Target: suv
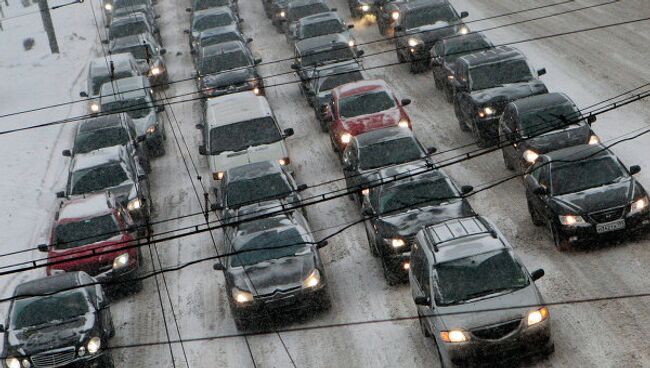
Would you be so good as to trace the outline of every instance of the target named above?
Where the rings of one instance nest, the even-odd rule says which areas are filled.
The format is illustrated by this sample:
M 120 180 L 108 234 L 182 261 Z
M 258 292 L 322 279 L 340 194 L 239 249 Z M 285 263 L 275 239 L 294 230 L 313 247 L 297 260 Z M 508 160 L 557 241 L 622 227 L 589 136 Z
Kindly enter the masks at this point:
M 39 250 L 48 253 L 48 261 L 55 264 L 48 264 L 46 270 L 49 275 L 59 272 L 84 271 L 101 281 L 129 281 L 137 277 L 141 259 L 139 249 L 133 248 L 123 249 L 133 244 L 136 240 L 131 232 L 136 231 L 143 236 L 147 233 L 145 227 L 136 227 L 129 213 L 121 206 L 117 204 L 114 197 L 106 193 L 100 193 L 85 197 L 62 202 L 56 214 L 50 237 L 50 243 L 39 245 Z M 142 290 L 143 280 L 121 284 L 112 285 L 114 289 L 127 289 Z M 87 257 L 96 252 L 103 253 L 95 256 Z
M 287 15 L 280 20 L 278 31 L 284 33 L 293 33 L 293 29 L 295 28 L 296 24 L 301 18 L 320 13 L 323 13 L 332 11 L 336 11 L 336 9 L 330 9 L 324 0 L 292 0 L 287 3 L 285 14 Z
M 214 180 L 221 180 L 227 169 L 249 163 L 272 160 L 276 161 L 283 166 L 287 166 L 288 172 L 293 172 L 285 139 L 295 134 L 292 128 L 287 128 L 282 132 L 265 97 L 256 95 L 252 92 L 241 92 L 206 100 L 205 123 L 195 125 L 203 133 L 203 143 L 199 148 L 199 153 L 208 157 L 209 166 Z
M 599 138 L 590 130 L 590 124 L 595 121 L 596 116 L 591 116 L 584 121 L 578 108 L 568 96 L 562 93 L 551 93 L 528 97 L 514 101 L 507 105 L 499 121 L 499 136 L 501 137 L 503 158 L 506 168 L 522 173 L 536 161 L 539 155 L 571 146 L 587 144 L 599 144 Z
M 3 366 L 12 367 L 81 367 L 113 367 L 113 361 L 107 348 L 109 339 L 115 334 L 109 303 L 100 285 L 91 277 L 83 272 L 71 272 L 33 280 L 20 284 L 15 288 L 4 326 L 0 325 L 0 332 L 4 332 Z
M 414 237 L 422 227 L 450 219 L 475 215 L 474 211 L 463 196 L 474 189 L 470 186 L 464 186 L 459 190 L 449 177 L 440 170 L 434 170 L 407 177 L 371 188 L 363 200 L 362 213 L 369 218 L 364 223 L 372 256 L 380 257 L 386 281 L 391 285 L 408 280 L 409 254 Z M 397 177 L 401 174 L 409 174 L 412 166 L 400 166 L 382 169 L 378 176 L 382 178 Z
M 623 235 L 650 226 L 650 213 L 648 205 L 648 194 L 641 184 L 633 177 L 642 169 L 637 165 L 626 168 L 614 154 L 601 144 L 573 146 L 541 155 L 530 169 L 524 179 L 527 202 L 532 221 L 536 225 L 549 227 L 557 250 L 565 250 L 574 244 L 589 242 L 604 238 L 619 239 Z
M 416 305 L 421 329 L 424 335 L 435 340 L 442 367 L 482 363 L 493 359 L 502 362 L 522 353 L 538 353 L 549 354 L 554 351 L 549 311 L 535 283 L 545 272 L 541 269 L 529 273 L 505 238 L 490 221 L 479 216 L 444 221 L 418 231 L 411 249 L 411 259 L 409 277 L 413 299 Z
M 168 73 L 163 56 L 167 51 L 160 47 L 156 40 L 147 33 L 123 37 L 112 40 L 110 44 L 109 49 L 111 53 L 129 53 L 134 56 L 142 74 L 148 77 L 151 85 L 155 87 L 168 87 Z
M 292 211 L 262 219 L 243 223 L 238 226 L 226 229 L 225 240 L 225 253 L 234 255 L 226 257 L 224 261 L 214 264 L 214 270 L 223 270 L 230 309 L 237 328 L 241 330 L 247 328 L 251 320 L 266 316 L 275 311 L 303 310 L 305 304 L 322 310 L 329 309 L 331 304 L 325 273 L 319 250 L 328 243 L 316 243 L 309 225 L 299 211 Z
M 296 71 L 303 84 L 311 78 L 315 68 L 323 65 L 336 63 L 359 58 L 364 54 L 363 50 L 357 50 L 355 46 L 350 46 L 345 36 L 338 33 L 309 38 L 296 42 L 294 46 L 294 63 L 291 64 L 291 68 Z
M 100 110 L 99 96 L 100 97 L 101 88 L 105 83 L 118 80 L 124 78 L 133 77 L 141 75 L 140 68 L 132 54 L 128 53 L 116 54 L 111 55 L 107 58 L 102 57 L 93 59 L 89 64 L 87 80 L 87 90 L 80 92 L 79 97 L 88 98 L 90 113 L 98 113 Z
M 454 77 L 453 67 L 455 60 L 464 55 L 489 49 L 493 47 L 492 42 L 480 33 L 472 33 L 464 35 L 456 35 L 444 38 L 437 42 L 431 50 L 431 64 L 432 72 L 436 88 L 443 91 L 446 99 L 449 103 L 453 102 L 453 88 L 450 82 Z
M 123 146 L 114 146 L 96 150 L 89 153 L 76 155 L 71 162 L 65 191 L 58 192 L 56 196 L 60 198 L 69 197 L 81 197 L 96 193 L 107 192 L 114 196 L 116 201 L 127 209 L 131 217 L 140 225 L 148 223 L 150 208 L 149 183 L 145 172 L 138 163 L 134 161 Z
M 504 109 L 508 103 L 520 98 L 547 93 L 547 87 L 537 78 L 546 73 L 545 69 L 534 70 L 526 58 L 519 50 L 506 46 L 500 46 L 489 50 L 463 56 L 457 59 L 454 66 L 454 76 L 452 80 L 454 92 L 454 108 L 461 130 L 466 131 L 471 130 L 479 147 L 487 147 L 498 142 L 498 121 Z
M 348 40 L 348 46 L 355 46 L 356 42 L 349 30 L 353 28 L 354 24 L 346 25 L 345 23 L 336 12 L 325 12 L 312 15 L 301 18 L 296 24 L 292 31 L 286 34 L 287 41 L 291 44 L 304 39 L 331 34 L 343 34 Z
M 402 63 L 409 62 L 411 72 L 416 72 L 426 69 L 430 62 L 430 51 L 438 40 L 444 37 L 457 34 L 466 34 L 470 31 L 460 20 L 468 16 L 468 12 L 463 12 L 459 15 L 447 0 L 416 0 L 401 5 L 399 9 L 399 17 L 394 27 L 396 44 L 396 50 L 398 61 Z

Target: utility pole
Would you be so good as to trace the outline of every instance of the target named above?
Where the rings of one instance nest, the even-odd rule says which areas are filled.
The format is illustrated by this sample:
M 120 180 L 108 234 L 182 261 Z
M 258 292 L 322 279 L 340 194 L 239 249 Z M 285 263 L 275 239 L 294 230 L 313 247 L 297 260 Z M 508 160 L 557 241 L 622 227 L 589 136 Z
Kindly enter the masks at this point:
M 48 0 L 39 0 L 38 2 L 39 8 L 42 18 L 43 25 L 48 37 L 50 47 L 52 54 L 59 54 L 59 49 L 52 21 L 50 12 L 50 8 L 48 4 Z

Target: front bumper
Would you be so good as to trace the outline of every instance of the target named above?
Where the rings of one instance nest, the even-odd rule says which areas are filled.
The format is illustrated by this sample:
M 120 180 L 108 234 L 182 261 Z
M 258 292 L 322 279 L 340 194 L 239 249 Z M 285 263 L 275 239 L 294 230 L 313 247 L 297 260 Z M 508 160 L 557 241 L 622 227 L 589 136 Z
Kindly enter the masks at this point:
M 501 115 L 495 114 L 494 116 L 483 118 L 474 117 L 478 132 L 485 141 L 496 143 L 498 140 L 498 123 Z
M 231 301 L 231 311 L 236 319 L 257 319 L 267 317 L 272 313 L 292 311 L 295 310 L 304 310 L 304 306 L 320 307 L 324 299 L 329 297 L 326 282 L 322 282 L 318 288 L 308 289 L 299 289 L 286 292 L 278 292 L 271 296 L 255 298 L 252 303 L 243 306 Z
M 99 282 L 109 282 L 105 287 L 108 289 L 120 289 L 131 286 L 129 281 L 131 281 L 137 278 L 139 274 L 139 260 L 136 251 L 136 256 L 130 260 L 129 266 L 116 270 L 112 269 L 94 276 Z
M 631 234 L 644 230 L 650 227 L 650 211 L 646 210 L 647 211 L 632 215 L 624 215 L 625 227 L 621 229 L 607 232 L 599 233 L 596 224 L 589 223 L 585 225 L 572 227 L 564 226 L 559 227 L 560 236 L 567 240 L 572 244 L 582 244 L 592 242 L 598 240 L 609 240 L 614 241 Z

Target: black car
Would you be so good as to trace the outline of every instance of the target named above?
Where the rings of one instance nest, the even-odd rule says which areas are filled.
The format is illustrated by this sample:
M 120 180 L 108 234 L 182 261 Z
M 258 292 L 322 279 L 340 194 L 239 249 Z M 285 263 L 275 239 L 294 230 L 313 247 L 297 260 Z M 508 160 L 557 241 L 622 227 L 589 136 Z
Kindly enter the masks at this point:
M 590 128 L 590 123 L 596 120 L 595 116 L 590 117 L 586 122 L 575 103 L 566 95 L 562 93 L 550 93 L 520 99 L 508 104 L 499 121 L 499 135 L 501 139 L 502 154 L 506 168 L 523 172 L 535 162 L 539 155 L 571 146 L 587 144 L 596 144 L 600 141 Z
M 168 87 L 168 82 L 169 78 L 165 62 L 163 56 L 167 51 L 159 45 L 156 40 L 147 33 L 142 34 L 134 35 L 117 38 L 111 41 L 109 49 L 112 54 L 125 53 L 131 53 L 135 58 L 141 73 L 147 76 L 151 85 L 155 87 Z
M 444 92 L 447 102 L 453 102 L 453 89 L 450 80 L 454 78 L 453 67 L 457 58 L 472 53 L 486 50 L 492 48 L 493 44 L 487 37 L 480 33 L 472 33 L 464 35 L 456 35 L 444 38 L 437 42 L 431 50 L 431 62 L 432 72 L 436 88 Z
M 190 49 L 193 49 L 197 47 L 197 40 L 200 33 L 207 30 L 216 28 L 233 26 L 241 31 L 240 24 L 242 21 L 229 7 L 219 7 L 217 8 L 210 8 L 205 10 L 197 11 L 192 14 L 190 22 L 191 26 L 190 30 L 185 30 L 185 33 L 189 34 L 189 39 Z
M 3 367 L 77 367 L 100 368 L 113 367 L 113 361 L 107 348 L 109 340 L 115 333 L 108 301 L 100 285 L 96 285 L 96 280 L 83 272 L 67 272 L 23 283 L 17 286 L 13 294 L 14 299 L 10 304 L 5 326 L 0 326 L 0 332 L 4 332 Z
M 278 31 L 285 33 L 291 32 L 297 21 L 304 17 L 325 12 L 336 11 L 336 9 L 330 9 L 324 0 L 292 0 L 287 3 L 285 13 L 285 17 L 280 18 L 279 28 Z
M 213 97 L 233 93 L 251 90 L 257 95 L 264 95 L 263 81 L 254 66 L 262 62 L 261 58 L 255 59 L 246 45 L 240 41 L 230 41 L 218 44 L 200 48 L 197 60 L 197 83 L 202 95 L 206 97 Z
M 186 12 L 192 13 L 213 8 L 223 7 L 227 7 L 231 9 L 233 13 L 238 14 L 239 10 L 238 0 L 192 0 L 191 7 L 186 8 Z
M 428 68 L 430 63 L 430 51 L 438 40 L 444 37 L 457 34 L 465 34 L 469 32 L 467 26 L 462 23 L 461 19 L 468 16 L 468 12 L 463 12 L 459 15 L 447 0 L 417 0 L 402 4 L 399 8 L 399 17 L 394 27 L 396 46 L 396 50 L 398 61 L 403 63 L 408 62 L 411 72 L 417 72 Z
M 316 244 L 309 225 L 299 211 L 294 211 L 240 224 L 238 227 L 228 228 L 225 235 L 225 253 L 239 252 L 214 265 L 214 269 L 224 271 L 228 301 L 237 329 L 246 329 L 252 320 L 261 318 L 280 311 L 284 313 L 291 311 L 305 309 L 305 303 L 313 309 L 328 309 L 331 304 L 324 269 L 319 250 L 325 243 Z
M 370 189 L 363 202 L 362 213 L 369 218 L 364 223 L 372 256 L 380 256 L 386 281 L 391 285 L 408 279 L 409 264 L 409 254 L 414 237 L 419 230 L 426 226 L 450 219 L 474 215 L 472 208 L 462 195 L 473 190 L 472 186 L 465 186 L 460 190 L 445 173 L 439 170 L 435 170 L 390 182 Z M 401 168 L 393 167 L 383 170 L 385 179 L 404 172 Z
M 304 17 L 299 20 L 291 31 L 286 33 L 286 37 L 289 44 L 291 44 L 304 39 L 330 34 L 334 34 L 338 33 L 347 37 L 349 46 L 355 46 L 356 42 L 349 31 L 354 25 L 346 25 L 342 18 L 335 12 L 326 12 Z
M 294 46 L 294 63 L 291 64 L 291 68 L 296 71 L 303 82 L 311 78 L 316 67 L 328 64 L 338 63 L 338 62 L 355 59 L 363 55 L 363 50 L 357 50 L 355 46 L 350 46 L 346 37 L 341 34 L 331 34 L 309 38 L 296 42 Z
M 452 81 L 454 92 L 454 110 L 459 122 L 460 129 L 464 131 L 472 131 L 479 147 L 486 147 L 498 141 L 498 121 L 504 109 L 509 102 L 525 97 L 547 93 L 547 87 L 537 78 L 546 73 L 545 69 L 534 70 L 524 55 L 517 49 L 506 46 L 501 46 L 488 50 L 463 56 L 457 59 L 454 66 L 455 75 Z
M 550 229 L 556 249 L 565 250 L 574 244 L 592 242 L 602 237 L 617 239 L 635 230 L 647 227 L 650 223 L 650 212 L 648 208 L 648 195 L 644 188 L 633 176 L 640 171 L 640 166 L 625 167 L 614 154 L 601 144 L 575 146 L 541 155 L 530 169 L 524 179 L 528 207 L 533 223 L 539 226 L 545 225 Z

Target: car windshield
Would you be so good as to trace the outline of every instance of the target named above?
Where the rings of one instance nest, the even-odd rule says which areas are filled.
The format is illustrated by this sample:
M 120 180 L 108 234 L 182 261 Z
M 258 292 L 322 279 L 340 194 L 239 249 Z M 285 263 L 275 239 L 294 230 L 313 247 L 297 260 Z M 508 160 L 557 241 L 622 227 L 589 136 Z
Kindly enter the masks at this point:
M 153 50 L 147 45 L 133 45 L 126 47 L 116 48 L 111 51 L 114 53 L 131 53 L 135 59 L 146 59 L 150 58 L 154 56 Z
M 521 135 L 524 137 L 534 136 L 546 132 L 564 127 L 567 123 L 562 119 L 566 119 L 569 121 L 577 121 L 580 115 L 576 107 L 571 104 L 562 104 L 538 110 L 527 112 L 519 115 L 519 120 L 521 128 Z
M 53 246 L 57 249 L 68 249 L 99 242 L 115 236 L 119 234 L 120 230 L 112 214 L 105 214 L 107 215 L 84 219 L 79 221 L 63 223 L 56 226 L 54 233 L 55 238 Z
M 102 105 L 102 112 L 125 112 L 133 119 L 140 119 L 145 117 L 150 114 L 153 109 L 151 102 L 147 99 L 143 98 L 133 98 L 135 99 L 116 100 L 103 104 Z
M 485 39 L 481 38 L 476 38 L 474 39 L 466 40 L 462 40 L 462 42 L 449 42 L 445 47 L 445 60 L 450 63 L 454 62 L 458 58 L 465 55 L 475 52 L 484 50 L 490 48 L 491 46 Z
M 450 305 L 522 288 L 529 284 L 528 278 L 520 266 L 508 250 L 498 250 L 437 264 L 435 268 L 436 288 L 436 305 Z
M 268 175 L 246 180 L 238 180 L 228 183 L 226 198 L 227 206 L 232 208 L 267 200 L 286 197 L 292 193 L 292 188 L 282 174 L 276 173 L 277 174 Z
M 119 145 L 126 145 L 129 140 L 129 136 L 126 130 L 121 127 L 113 127 L 109 128 L 99 129 L 80 133 L 76 136 L 74 144 L 74 154 L 87 153 L 101 148 Z
M 200 47 L 204 47 L 230 41 L 243 41 L 239 33 L 233 32 L 224 32 L 226 33 L 221 33 L 208 36 L 201 38 L 200 43 Z
M 232 52 L 222 53 L 205 57 L 201 59 L 200 74 L 206 75 L 239 68 L 253 66 L 253 61 L 249 55 L 242 50 L 237 50 Z
M 348 118 L 362 115 L 371 114 L 387 110 L 395 107 L 395 102 L 391 96 L 385 91 L 381 90 L 382 91 L 376 91 L 345 97 L 339 100 L 338 104 L 340 117 Z
M 229 6 L 230 4 L 230 0 L 195 0 L 193 4 L 194 11 L 198 11 L 207 9 L 215 7 L 225 6 Z
M 460 196 L 444 177 L 434 179 L 423 179 L 402 184 L 391 188 L 382 192 L 379 201 L 379 213 L 383 214 L 395 211 L 405 211 L 409 209 L 427 206 L 434 206 L 453 201 Z
M 360 71 L 356 70 L 355 71 L 335 73 L 334 75 L 320 77 L 318 81 L 320 85 L 317 93 L 322 93 L 344 84 L 362 80 L 364 79 Z
M 111 40 L 112 39 L 145 33 L 148 33 L 149 31 L 146 21 L 142 20 L 137 21 L 123 22 L 116 22 L 111 24 L 109 32 Z
M 134 72 L 129 70 L 130 71 L 115 71 L 112 78 L 110 74 L 104 74 L 95 76 L 91 78 L 92 82 L 92 87 L 93 95 L 99 95 L 101 90 L 102 85 L 112 80 L 116 80 L 131 77 L 136 75 Z
M 207 29 L 226 26 L 234 23 L 234 19 L 230 13 L 223 13 L 219 14 L 213 14 L 201 17 L 195 19 L 192 26 L 192 30 L 195 32 L 199 32 L 203 31 Z
M 352 49 L 346 44 L 337 44 L 328 49 L 323 49 L 311 50 L 301 56 L 301 62 L 303 66 L 322 64 L 336 61 L 349 60 L 354 58 L 355 56 Z
M 426 25 L 434 24 L 441 21 L 446 22 L 451 22 L 456 20 L 459 18 L 449 5 L 421 8 L 420 8 L 406 13 L 403 21 L 400 25 L 406 29 L 410 29 Z
M 34 297 L 22 299 L 18 299 L 12 304 L 11 319 L 11 328 L 16 330 L 53 323 L 58 323 L 68 321 L 84 315 L 90 311 L 89 304 L 84 294 L 75 290 L 71 290 L 57 293 L 51 296 L 41 297 Z
M 119 163 L 112 163 L 110 164 L 79 170 L 72 173 L 71 195 L 82 194 L 102 190 L 116 186 L 128 180 L 128 176 L 122 165 Z
M 359 168 L 365 170 L 400 164 L 417 160 L 423 157 L 424 154 L 418 144 L 410 137 L 389 140 L 368 145 L 360 148 L 359 153 Z
M 340 20 L 336 19 L 331 19 L 326 21 L 314 23 L 310 23 L 305 25 L 300 28 L 300 39 L 309 38 L 324 35 L 337 33 L 344 32 L 347 28 Z
M 478 90 L 499 87 L 505 84 L 527 82 L 533 78 L 529 65 L 525 60 L 515 60 L 513 61 L 493 63 L 475 67 L 470 69 L 471 90 Z
M 305 244 L 305 241 L 295 227 L 267 231 L 263 232 L 249 239 L 245 239 L 236 249 L 240 253 L 230 258 L 230 265 L 234 267 L 247 266 L 257 264 L 265 261 L 279 259 L 292 256 L 305 251 L 309 244 Z
M 569 193 L 573 193 L 614 183 L 628 177 L 628 175 L 623 169 L 619 162 L 609 156 L 580 160 L 568 163 L 551 163 L 552 191 L 553 195 L 561 195 Z
M 325 12 L 329 12 L 330 10 L 326 4 L 322 3 L 313 4 L 290 8 L 288 12 L 288 19 L 291 21 L 295 21 L 307 16 L 311 15 Z
M 281 140 L 282 136 L 273 118 L 269 117 L 264 117 L 257 119 L 215 127 L 210 130 L 210 154 L 216 155 L 223 152 L 234 151 L 234 152 L 241 151 L 253 146 L 273 143 Z

